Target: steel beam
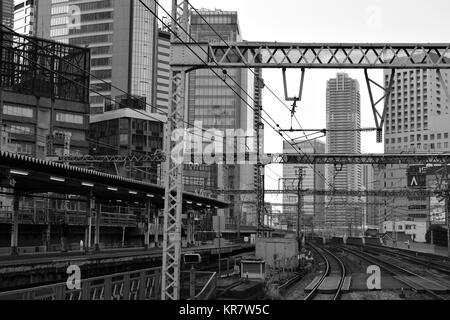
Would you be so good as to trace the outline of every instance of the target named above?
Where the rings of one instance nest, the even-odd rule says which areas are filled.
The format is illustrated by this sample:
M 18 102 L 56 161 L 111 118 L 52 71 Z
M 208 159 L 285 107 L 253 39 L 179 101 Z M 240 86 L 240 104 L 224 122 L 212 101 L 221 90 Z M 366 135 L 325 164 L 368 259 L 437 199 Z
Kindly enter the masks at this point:
M 408 165 L 417 164 L 431 164 L 440 165 L 450 163 L 450 154 L 346 154 L 302 154 L 270 154 L 266 155 L 268 163 L 275 164 L 338 164 L 342 165 L 359 164 L 375 165 L 400 164 Z
M 244 43 L 215 44 L 203 43 L 174 43 L 171 48 L 173 57 L 170 64 L 174 67 L 205 68 L 303 68 L 310 69 L 314 68 L 355 69 L 450 69 L 450 44 L 446 43 L 438 44 L 396 44 L 382 43 L 378 44 L 356 43 L 282 43 L 260 42 L 246 42 Z M 197 56 L 192 51 L 196 52 Z
M 100 251 L 100 229 L 101 211 L 102 207 L 100 203 L 99 202 L 95 202 L 95 206 L 96 210 L 95 215 L 95 229 L 94 246 L 94 250 L 96 251 Z
M 143 155 L 131 155 L 127 156 L 113 155 L 98 155 L 68 156 L 63 156 L 58 158 L 53 161 L 55 162 L 80 164 L 78 163 L 99 163 L 112 162 L 117 163 L 140 162 L 144 162 L 161 163 L 165 161 L 165 154 L 161 151 L 153 154 Z
M 440 165 L 450 163 L 450 154 L 345 154 L 303 154 L 295 153 L 289 154 L 267 154 L 259 156 L 263 165 L 274 164 L 362 164 L 373 165 L 402 164 L 406 165 L 419 164 L 431 164 Z M 152 162 L 152 159 L 157 162 L 167 158 L 161 154 L 161 158 L 154 158 L 151 156 L 142 155 L 144 156 L 107 156 L 93 157 L 88 161 L 88 157 L 78 160 L 81 162 L 88 162 L 92 161 L 97 162 Z M 250 164 L 253 160 L 256 164 L 258 158 L 257 153 L 246 153 L 242 157 L 235 153 L 234 155 L 223 154 L 223 157 L 218 158 L 217 164 Z M 192 157 L 198 158 L 204 156 L 204 154 L 193 154 Z M 233 162 L 227 161 L 234 158 Z M 77 161 L 75 160 L 69 162 Z
M 11 255 L 16 256 L 14 255 L 18 255 L 18 248 L 19 226 L 19 196 L 20 195 L 15 192 L 13 202 L 13 206 L 11 232 Z
M 395 69 L 391 69 L 391 74 L 388 86 L 387 88 L 373 80 L 369 76 L 367 67 L 364 71 L 366 82 L 368 89 L 372 109 L 377 129 L 377 143 L 383 143 L 382 136 L 382 132 L 384 125 L 387 110 L 389 103 L 389 98 L 391 94 L 395 76 Z M 384 91 L 384 94 L 379 100 L 375 101 L 373 92 L 372 87 L 372 83 Z M 383 105 L 383 109 L 381 113 L 377 110 L 377 105 L 381 103 L 383 101 L 384 101 Z
M 374 197 L 383 197 L 387 198 L 398 197 L 422 197 L 436 194 L 434 190 L 424 189 L 410 190 L 412 189 L 384 190 L 371 190 L 367 191 L 353 190 L 318 190 L 306 189 L 301 191 L 302 195 L 305 196 L 317 195 L 324 196 L 332 196 L 355 197 L 365 197 L 369 196 Z M 226 195 L 253 194 L 256 192 L 253 190 L 215 190 L 215 194 Z M 288 190 L 265 190 L 265 194 L 289 194 L 298 195 L 298 189 L 292 189 Z

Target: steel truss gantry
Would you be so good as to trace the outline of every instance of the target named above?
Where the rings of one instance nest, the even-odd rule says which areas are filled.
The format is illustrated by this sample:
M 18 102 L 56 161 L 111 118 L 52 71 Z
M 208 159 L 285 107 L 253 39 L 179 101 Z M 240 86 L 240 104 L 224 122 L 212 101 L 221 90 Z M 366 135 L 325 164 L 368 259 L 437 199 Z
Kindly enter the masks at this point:
M 306 189 L 304 190 L 292 189 L 286 190 L 265 190 L 265 194 L 291 194 L 296 195 L 300 192 L 304 196 L 310 196 L 314 195 L 323 196 L 331 196 L 354 197 L 381 197 L 385 198 L 400 197 L 427 197 L 435 194 L 435 190 L 423 189 L 416 189 L 380 190 L 368 190 L 364 191 L 358 190 L 320 190 Z M 222 195 L 254 194 L 255 190 L 216 190 L 212 193 Z
M 179 67 L 202 68 L 302 68 L 310 69 L 315 68 L 322 69 L 327 68 L 342 69 L 450 69 L 450 62 L 446 58 L 450 57 L 450 44 L 400 44 L 326 43 L 277 43 L 245 42 L 243 43 L 229 43 L 229 46 L 222 43 L 201 43 L 200 45 L 192 43 L 184 44 L 177 43 L 172 46 L 173 58 L 171 65 Z M 190 49 L 194 50 L 198 54 L 197 58 Z
M 446 57 L 450 56 L 450 44 L 318 44 L 274 43 L 236 43 L 229 45 L 224 43 L 214 44 L 206 43 L 199 45 L 195 43 L 188 43 L 188 36 L 182 29 L 189 31 L 190 6 L 188 2 L 181 0 L 172 0 L 172 19 L 171 28 L 175 30 L 171 40 L 171 55 L 170 102 L 165 137 L 165 154 L 169 156 L 165 159 L 166 189 L 164 220 L 163 268 L 162 273 L 162 299 L 179 299 L 179 288 L 181 241 L 181 226 L 183 161 L 176 161 L 183 158 L 183 148 L 176 148 L 175 142 L 171 140 L 173 131 L 184 128 L 186 74 L 194 69 L 216 68 L 291 68 L 310 69 L 314 68 L 359 69 L 449 69 L 450 64 Z M 375 108 L 376 121 L 378 132 L 377 139 L 380 143 L 381 124 L 385 112 L 380 113 Z M 395 193 L 390 192 L 385 196 L 391 196 Z
M 408 165 L 421 164 L 440 165 L 450 163 L 450 154 L 345 154 L 297 154 L 286 154 L 266 154 L 260 156 L 260 161 L 266 165 L 271 164 L 361 164 L 376 165 L 399 164 Z M 80 156 L 60 157 L 57 162 L 80 164 L 81 163 L 97 163 L 114 162 L 118 163 L 139 162 L 161 163 L 165 161 L 167 157 L 161 152 L 149 155 L 115 156 L 116 155 L 93 156 Z M 236 154 L 223 156 L 223 163 L 219 158 L 218 164 L 224 164 L 228 163 L 228 159 L 233 159 L 231 164 L 240 163 L 237 161 L 243 161 L 243 164 L 248 163 L 253 159 L 257 161 L 257 153 L 247 153 L 241 158 Z M 194 153 L 193 158 L 199 159 Z
M 267 161 L 272 164 L 329 164 L 346 165 L 355 164 L 378 165 L 399 164 L 408 165 L 421 164 L 440 165 L 450 163 L 450 154 L 345 154 L 274 154 L 272 155 L 267 155 Z
M 283 72 L 283 78 L 286 89 L 286 68 L 298 68 L 302 70 L 300 90 L 299 96 L 287 100 L 295 102 L 292 110 L 294 114 L 297 101 L 301 101 L 305 74 L 305 69 L 322 69 L 326 68 L 345 69 L 363 69 L 365 76 L 377 132 L 377 143 L 382 143 L 382 132 L 388 104 L 394 81 L 396 69 L 436 69 L 447 96 L 450 97 L 446 83 L 442 79 L 440 69 L 450 69 L 450 44 L 402 44 L 322 43 L 271 43 L 248 42 L 244 43 L 221 44 L 209 43 L 183 45 L 179 44 L 173 46 L 173 65 L 195 68 L 281 68 Z M 388 86 L 378 83 L 369 77 L 369 69 L 388 69 L 392 70 Z M 375 101 L 372 84 L 384 91 L 384 95 Z M 382 110 L 376 108 L 384 99 L 384 106 Z M 194 49 L 197 55 L 190 53 Z

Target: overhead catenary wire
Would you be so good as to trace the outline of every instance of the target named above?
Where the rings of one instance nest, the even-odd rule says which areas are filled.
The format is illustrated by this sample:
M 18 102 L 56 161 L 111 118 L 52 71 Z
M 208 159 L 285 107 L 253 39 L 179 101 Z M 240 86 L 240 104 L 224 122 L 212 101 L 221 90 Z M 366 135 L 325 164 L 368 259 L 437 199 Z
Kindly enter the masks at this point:
M 149 11 L 171 32 L 180 40 L 180 42 L 187 46 L 188 49 L 201 61 L 206 65 L 208 64 L 193 50 L 188 46 L 186 42 L 182 40 L 178 34 L 174 32 L 169 26 L 156 15 L 156 13 L 147 6 L 140 0 L 141 4 Z M 163 9 L 164 11 L 186 35 L 206 53 L 207 53 L 199 43 L 190 35 L 188 31 L 184 29 L 182 25 L 177 22 L 175 18 L 168 13 L 163 6 L 160 5 L 158 1 L 155 1 L 157 5 Z M 300 147 L 290 142 L 294 140 L 286 134 L 286 135 L 291 141 L 287 140 L 283 135 L 282 131 L 277 131 L 265 118 L 261 116 L 261 119 L 269 125 L 274 131 L 279 133 L 282 138 L 291 145 L 296 152 L 304 154 L 304 153 Z M 257 111 L 239 94 L 221 77 L 215 71 L 212 67 L 208 68 L 221 80 L 252 110 L 255 112 Z M 318 176 L 331 188 L 335 190 L 335 186 L 329 183 L 326 178 L 322 173 L 317 171 L 312 161 L 309 165 Z M 232 78 L 228 74 L 226 70 L 222 69 L 223 73 L 229 77 L 240 89 L 256 103 L 256 101 Z M 280 128 L 279 124 L 264 110 L 262 111 L 268 115 L 271 120 L 276 124 L 277 128 Z M 311 140 L 308 141 L 314 150 L 315 150 Z M 217 32 L 210 26 L 214 31 L 217 35 Z M 217 66 L 220 65 L 216 62 Z M 295 149 L 298 147 L 298 150 Z
M 155 12 L 140 0 L 139 0 L 143 6 L 155 16 L 169 31 L 175 35 L 182 44 L 186 45 L 189 50 L 201 61 L 207 66 L 207 64 L 193 49 L 189 47 L 187 43 L 175 32 L 163 20 L 159 18 Z M 293 139 L 286 134 L 286 135 L 291 141 L 285 138 L 283 134 L 280 132 L 262 116 L 262 120 L 268 124 L 271 129 L 280 134 L 281 137 L 292 146 L 297 153 L 305 155 L 304 153 L 299 147 L 299 150 L 296 150 L 296 146 L 292 143 Z M 231 89 L 251 110 L 256 111 L 246 100 L 219 75 L 212 67 L 208 67 L 211 71 Z M 177 22 L 159 3 L 158 1 L 155 1 L 158 6 L 162 8 L 184 33 L 189 36 L 194 43 L 199 46 L 201 50 L 205 51 L 201 45 L 184 29 L 182 25 Z M 229 76 L 227 72 L 223 73 L 233 80 L 239 88 L 249 96 L 247 92 L 233 79 Z M 278 128 L 280 127 L 278 123 L 266 112 L 263 110 L 270 119 L 275 123 Z M 328 184 L 326 179 L 321 173 L 317 174 Z M 310 165 L 316 173 L 317 173 L 312 163 Z M 224 68 L 223 71 L 227 71 Z M 217 62 L 215 63 L 219 66 Z
M 191 48 L 190 48 L 188 44 L 162 20 L 159 18 L 155 12 L 140 0 L 140 3 L 150 12 L 172 33 L 177 37 L 179 41 L 183 44 L 206 66 L 221 80 L 253 111 L 256 112 L 256 110 L 235 90 L 211 67 L 209 67 L 205 61 Z M 194 43 L 198 45 L 201 50 L 207 53 L 203 47 L 185 30 L 181 24 L 177 22 L 175 18 L 169 13 L 165 9 L 158 1 L 155 1 L 157 5 L 163 9 L 164 11 L 172 20 Z M 289 135 L 285 134 L 291 141 L 287 140 L 284 136 L 282 132 L 277 131 L 262 115 L 261 119 L 269 125 L 275 132 L 279 133 L 282 138 L 292 146 L 297 153 L 301 154 L 305 154 L 300 148 L 292 143 L 293 139 Z M 309 165 L 313 170 L 325 183 L 329 187 L 333 189 L 336 187 L 328 182 L 326 178 L 322 173 L 317 171 L 312 161 Z M 227 76 L 248 96 L 255 101 L 236 81 L 229 76 L 225 69 L 222 69 L 223 73 Z M 264 110 L 262 111 L 275 123 L 278 128 L 280 128 L 279 124 Z M 220 68 L 219 64 L 215 62 L 218 67 Z M 308 142 L 312 145 L 311 141 Z M 298 150 L 295 149 L 298 147 Z
M 192 7 L 192 8 L 197 14 L 209 27 L 228 47 L 232 49 L 232 48 L 227 42 L 225 38 L 221 35 L 215 29 L 199 12 L 188 0 L 185 1 Z M 281 98 L 266 84 L 265 83 L 265 88 L 286 108 L 287 108 L 290 112 L 291 110 Z M 302 131 L 302 127 L 296 115 L 294 114 L 293 116 Z M 244 62 L 245 63 L 247 68 L 256 76 L 257 76 L 255 72 L 254 72 L 252 68 L 250 68 L 248 64 Z M 314 145 L 310 142 L 311 147 L 312 147 L 314 151 L 315 149 Z M 305 131 L 302 132 L 306 135 Z

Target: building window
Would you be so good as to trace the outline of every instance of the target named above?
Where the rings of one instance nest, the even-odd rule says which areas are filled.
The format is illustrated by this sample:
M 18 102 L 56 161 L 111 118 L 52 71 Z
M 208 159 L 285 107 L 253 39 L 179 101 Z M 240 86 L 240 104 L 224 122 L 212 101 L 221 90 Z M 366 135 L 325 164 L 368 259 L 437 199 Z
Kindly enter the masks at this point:
M 120 134 L 120 145 L 128 145 L 129 141 L 128 142 L 129 138 L 128 134 Z
M 33 118 L 34 116 L 34 110 L 31 108 L 24 107 L 20 106 L 9 105 L 5 104 L 3 108 L 3 114 L 13 116 L 22 117 Z
M 56 116 L 56 121 L 61 122 L 76 124 L 84 124 L 84 117 L 80 115 L 73 114 L 67 113 L 57 113 Z
M 25 126 L 15 125 L 11 125 L 10 132 L 10 133 L 14 134 L 27 135 L 34 135 L 35 131 L 34 132 L 34 128 Z

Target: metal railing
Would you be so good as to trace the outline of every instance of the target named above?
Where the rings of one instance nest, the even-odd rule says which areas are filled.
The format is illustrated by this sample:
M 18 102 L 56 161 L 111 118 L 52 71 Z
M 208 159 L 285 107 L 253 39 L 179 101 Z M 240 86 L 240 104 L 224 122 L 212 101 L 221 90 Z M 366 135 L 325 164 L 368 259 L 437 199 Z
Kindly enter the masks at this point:
M 204 301 L 214 299 L 216 295 L 217 281 L 217 273 L 213 273 L 199 294 L 198 294 L 191 300 L 199 300 Z
M 159 300 L 161 296 L 161 268 L 148 269 L 99 277 L 83 280 L 81 280 L 81 289 L 69 290 L 66 283 L 45 286 L 2 293 L 0 293 L 0 300 Z
M 50 223 L 55 224 L 59 224 L 61 218 L 65 216 L 65 212 L 61 210 L 46 209 L 19 208 L 19 215 L 18 219 L 20 224 L 32 224 L 43 225 L 48 223 L 50 218 Z M 132 214 L 123 214 L 108 212 L 102 212 L 100 223 L 101 226 L 109 226 L 111 227 L 118 226 L 137 227 L 139 222 L 137 216 Z M 66 215 L 68 224 L 76 226 L 85 226 L 87 222 L 86 212 L 68 210 Z M 12 209 L 10 210 L 6 210 L 0 211 L 0 223 L 12 223 Z

